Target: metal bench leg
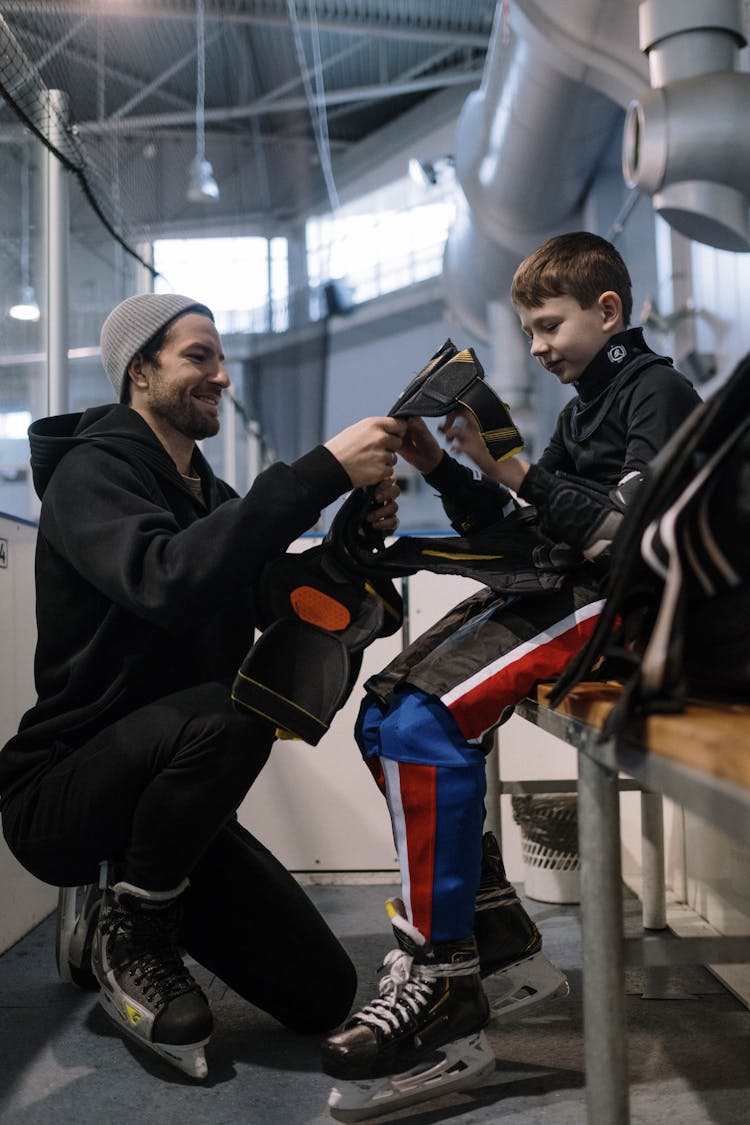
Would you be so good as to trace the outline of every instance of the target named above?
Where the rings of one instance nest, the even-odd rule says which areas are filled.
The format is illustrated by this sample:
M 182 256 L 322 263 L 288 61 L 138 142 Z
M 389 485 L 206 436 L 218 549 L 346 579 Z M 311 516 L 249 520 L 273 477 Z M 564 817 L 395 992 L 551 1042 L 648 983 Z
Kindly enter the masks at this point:
M 642 852 L 642 890 L 643 924 L 644 929 L 660 930 L 667 928 L 664 847 L 663 802 L 661 795 L 644 791 L 641 795 Z
M 642 917 L 644 930 L 662 930 L 667 929 L 663 809 L 663 799 L 660 794 L 643 791 L 641 795 L 642 853 Z M 686 999 L 691 994 L 670 988 L 668 966 L 647 966 L 644 970 L 643 999 Z
M 502 850 L 502 818 L 501 807 L 502 785 L 500 774 L 499 745 L 499 734 L 495 732 L 492 751 L 487 755 L 486 765 L 487 781 L 485 830 L 494 832 Z
M 629 1111 L 624 976 L 623 921 L 620 844 L 619 792 L 617 774 L 601 766 L 583 752 L 579 752 L 578 817 L 581 872 L 584 1026 L 587 1114 L 589 1125 L 629 1125 Z

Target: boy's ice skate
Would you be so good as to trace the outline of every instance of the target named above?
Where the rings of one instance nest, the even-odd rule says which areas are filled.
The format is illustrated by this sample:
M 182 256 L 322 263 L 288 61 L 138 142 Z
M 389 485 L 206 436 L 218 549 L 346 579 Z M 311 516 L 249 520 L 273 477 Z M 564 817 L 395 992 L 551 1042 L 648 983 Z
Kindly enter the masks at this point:
M 99 1002 L 120 1029 L 191 1077 L 201 1079 L 208 1075 L 204 1049 L 212 1031 L 213 1023 L 208 1001 L 182 961 L 176 942 L 180 913 L 179 896 L 188 884 L 186 879 L 181 886 L 170 892 L 148 892 L 121 881 L 105 891 L 93 943 L 92 966 L 101 987 Z
M 531 1010 L 549 1000 L 565 997 L 570 992 L 567 980 L 542 952 L 542 940 L 540 932 L 521 904 L 513 887 L 506 878 L 497 839 L 490 831 L 483 836 L 482 875 L 476 903 L 475 930 L 480 961 L 480 970 L 495 1020 L 511 1019 L 530 1014 Z
M 328 1102 L 332 1117 L 344 1121 L 359 1121 L 471 1085 L 495 1068 L 495 1060 L 482 1029 L 490 1016 L 480 977 L 476 946 L 472 937 L 461 941 L 430 944 L 404 916 L 402 902 L 395 900 L 387 904 L 399 949 L 390 951 L 385 960 L 386 975 L 380 980 L 380 996 L 350 1018 L 343 1030 L 329 1037 L 322 1046 L 322 1069 L 337 1080 Z

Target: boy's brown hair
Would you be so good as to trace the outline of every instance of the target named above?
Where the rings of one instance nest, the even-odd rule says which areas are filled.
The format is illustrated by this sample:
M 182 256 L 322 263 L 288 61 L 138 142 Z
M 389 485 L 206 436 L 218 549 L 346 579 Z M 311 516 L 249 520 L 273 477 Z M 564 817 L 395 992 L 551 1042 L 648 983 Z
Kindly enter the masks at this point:
M 624 327 L 629 325 L 632 309 L 632 289 L 630 275 L 623 259 L 614 246 L 607 240 L 590 232 L 578 231 L 553 237 L 527 257 L 517 269 L 512 282 L 511 297 L 514 304 L 530 308 L 540 307 L 550 297 L 571 296 L 585 309 L 590 308 L 602 293 L 609 290 L 616 292 L 621 300 Z

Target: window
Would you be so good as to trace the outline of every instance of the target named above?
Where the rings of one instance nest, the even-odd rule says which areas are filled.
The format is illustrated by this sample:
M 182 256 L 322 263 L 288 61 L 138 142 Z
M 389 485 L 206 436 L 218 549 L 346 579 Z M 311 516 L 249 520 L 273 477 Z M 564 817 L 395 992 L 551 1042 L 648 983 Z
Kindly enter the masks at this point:
M 219 333 L 282 331 L 288 326 L 287 309 L 288 281 L 287 242 L 284 238 L 242 237 L 207 238 L 158 240 L 154 244 L 154 265 L 159 274 L 155 286 L 156 292 L 180 292 L 208 305 L 212 309 Z
M 0 439 L 26 439 L 28 427 L 30 426 L 32 419 L 31 411 L 22 410 L 0 413 Z
M 441 175 L 437 183 L 426 188 L 405 177 L 331 213 L 309 220 L 306 229 L 309 284 L 312 292 L 312 316 L 323 316 L 322 290 L 326 282 L 333 279 L 345 279 L 354 302 L 358 303 L 440 274 L 445 242 L 455 215 L 455 180 L 452 169 Z

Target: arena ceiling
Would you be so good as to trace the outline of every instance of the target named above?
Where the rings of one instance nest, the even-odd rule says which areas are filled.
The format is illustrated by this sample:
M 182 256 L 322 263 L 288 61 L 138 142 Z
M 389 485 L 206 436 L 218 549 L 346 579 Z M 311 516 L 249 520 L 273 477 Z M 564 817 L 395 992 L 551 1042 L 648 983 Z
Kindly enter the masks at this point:
M 37 126 L 45 114 L 32 103 L 47 91 L 62 91 L 73 162 L 83 161 L 90 184 L 115 224 L 127 233 L 205 223 L 288 220 L 336 193 L 336 167 L 359 144 L 425 100 L 453 90 L 457 107 L 481 80 L 496 4 L 491 0 L 231 0 L 0 0 L 4 58 L 12 56 L 22 72 L 3 72 L 0 82 L 7 104 L 0 108 L 0 124 L 8 126 L 18 117 Z M 186 198 L 189 169 L 197 154 L 209 161 L 219 190 L 219 200 L 194 202 Z

